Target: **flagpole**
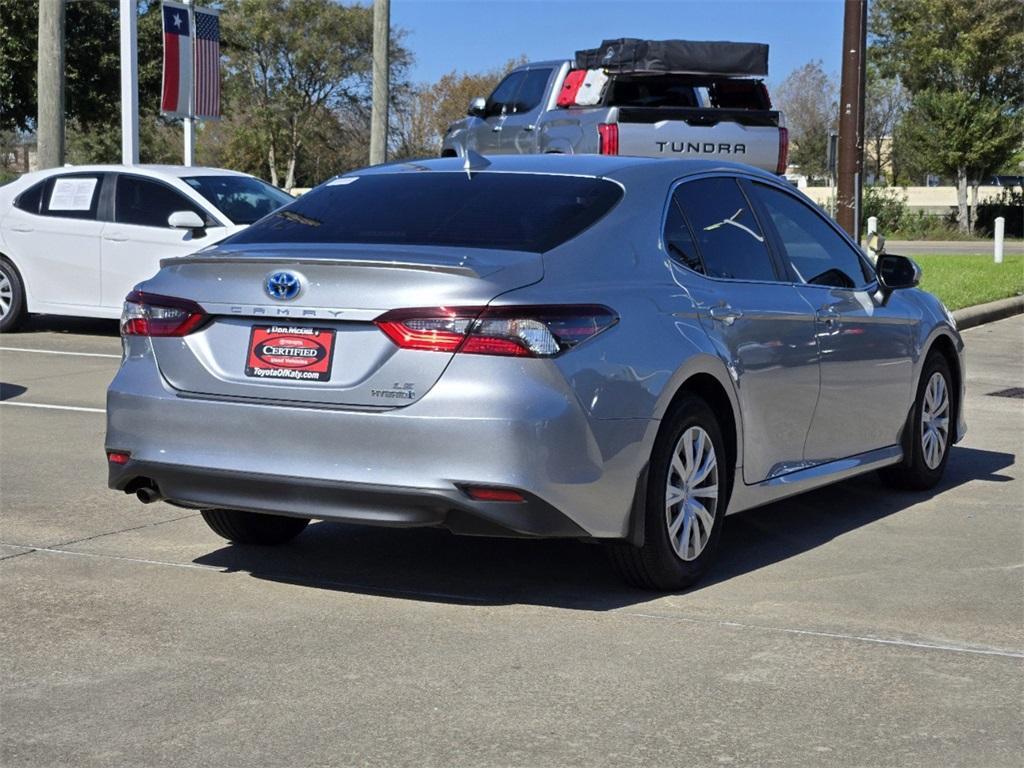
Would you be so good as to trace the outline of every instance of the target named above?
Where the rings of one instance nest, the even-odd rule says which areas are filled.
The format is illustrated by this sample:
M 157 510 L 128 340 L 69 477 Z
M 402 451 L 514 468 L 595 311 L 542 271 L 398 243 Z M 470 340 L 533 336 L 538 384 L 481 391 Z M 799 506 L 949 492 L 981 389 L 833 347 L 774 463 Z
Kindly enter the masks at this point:
M 122 142 L 122 162 L 126 165 L 133 165 L 139 163 L 138 73 L 136 0 L 119 0 L 120 28 L 121 112 Z
M 184 118 L 184 166 L 189 167 L 193 166 L 194 154 L 195 98 L 195 47 L 196 43 L 195 34 L 196 27 L 193 0 L 183 0 L 184 4 L 189 7 L 189 14 L 190 34 L 193 63 L 191 70 L 191 81 L 189 85 L 189 115 Z

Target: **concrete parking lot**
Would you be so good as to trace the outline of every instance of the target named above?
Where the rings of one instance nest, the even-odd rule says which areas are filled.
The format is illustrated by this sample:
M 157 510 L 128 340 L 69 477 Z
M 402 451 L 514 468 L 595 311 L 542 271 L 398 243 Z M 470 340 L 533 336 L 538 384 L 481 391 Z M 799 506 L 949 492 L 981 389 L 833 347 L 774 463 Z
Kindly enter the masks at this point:
M 105 488 L 103 392 L 119 361 L 115 322 L 35 319 L 26 332 L 0 337 L 0 659 L 0 762 L 5 766 L 253 766 L 402 765 L 415 766 L 694 765 L 1021 766 L 1024 692 L 1024 496 L 1019 457 L 1024 446 L 1024 401 L 990 394 L 1024 383 L 1024 317 L 967 330 L 969 436 L 953 452 L 944 483 L 933 493 L 890 493 L 872 475 L 728 519 L 721 562 L 710 578 L 690 593 L 658 596 L 622 587 L 597 547 L 574 542 L 505 541 L 455 537 L 443 531 L 363 529 L 321 522 L 278 551 L 227 545 L 206 528 L 198 514 L 159 503 L 147 506 Z

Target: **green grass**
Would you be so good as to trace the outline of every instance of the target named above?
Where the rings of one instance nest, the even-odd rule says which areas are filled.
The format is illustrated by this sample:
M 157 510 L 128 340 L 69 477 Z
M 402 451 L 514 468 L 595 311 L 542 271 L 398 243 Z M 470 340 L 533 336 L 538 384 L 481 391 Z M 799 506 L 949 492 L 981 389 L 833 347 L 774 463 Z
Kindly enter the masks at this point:
M 1024 255 L 1005 255 L 1003 264 L 995 264 L 991 255 L 923 254 L 912 257 L 923 269 L 922 288 L 938 296 L 950 311 L 1009 297 L 1024 294 Z

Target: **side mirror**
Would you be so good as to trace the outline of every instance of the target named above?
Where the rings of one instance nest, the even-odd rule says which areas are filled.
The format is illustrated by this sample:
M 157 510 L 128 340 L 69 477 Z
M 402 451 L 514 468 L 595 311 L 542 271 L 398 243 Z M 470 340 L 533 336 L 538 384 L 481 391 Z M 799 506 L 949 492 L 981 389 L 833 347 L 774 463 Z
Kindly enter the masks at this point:
M 486 99 L 482 97 L 476 97 L 470 101 L 467 111 L 467 115 L 483 118 L 486 113 Z
M 194 237 L 201 237 L 206 235 L 206 225 L 204 221 L 198 214 L 193 211 L 183 211 L 172 212 L 168 218 L 168 225 L 173 228 L 180 229 L 187 229 L 191 230 Z
M 876 266 L 876 271 L 880 284 L 884 290 L 890 291 L 915 287 L 919 284 L 922 272 L 919 266 L 911 259 L 904 256 L 883 253 L 879 255 Z

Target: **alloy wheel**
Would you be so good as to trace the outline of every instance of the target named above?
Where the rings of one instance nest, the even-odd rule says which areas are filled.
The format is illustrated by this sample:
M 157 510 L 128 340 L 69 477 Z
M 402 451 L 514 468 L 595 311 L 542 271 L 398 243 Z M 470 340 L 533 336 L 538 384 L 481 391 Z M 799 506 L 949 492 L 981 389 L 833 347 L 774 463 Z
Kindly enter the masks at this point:
M 5 318 L 11 310 L 13 299 L 13 286 L 12 281 L 6 270 L 0 267 L 0 319 Z
M 691 561 L 697 558 L 707 545 L 714 525 L 718 496 L 718 482 L 719 476 L 714 446 L 708 433 L 698 425 L 684 431 L 673 452 L 666 488 L 665 517 L 669 539 L 676 554 L 685 561 Z
M 936 371 L 931 376 L 926 387 L 922 406 L 921 429 L 921 444 L 923 457 L 927 468 L 934 470 L 941 464 L 947 447 L 949 422 L 949 399 L 947 381 L 940 371 Z

